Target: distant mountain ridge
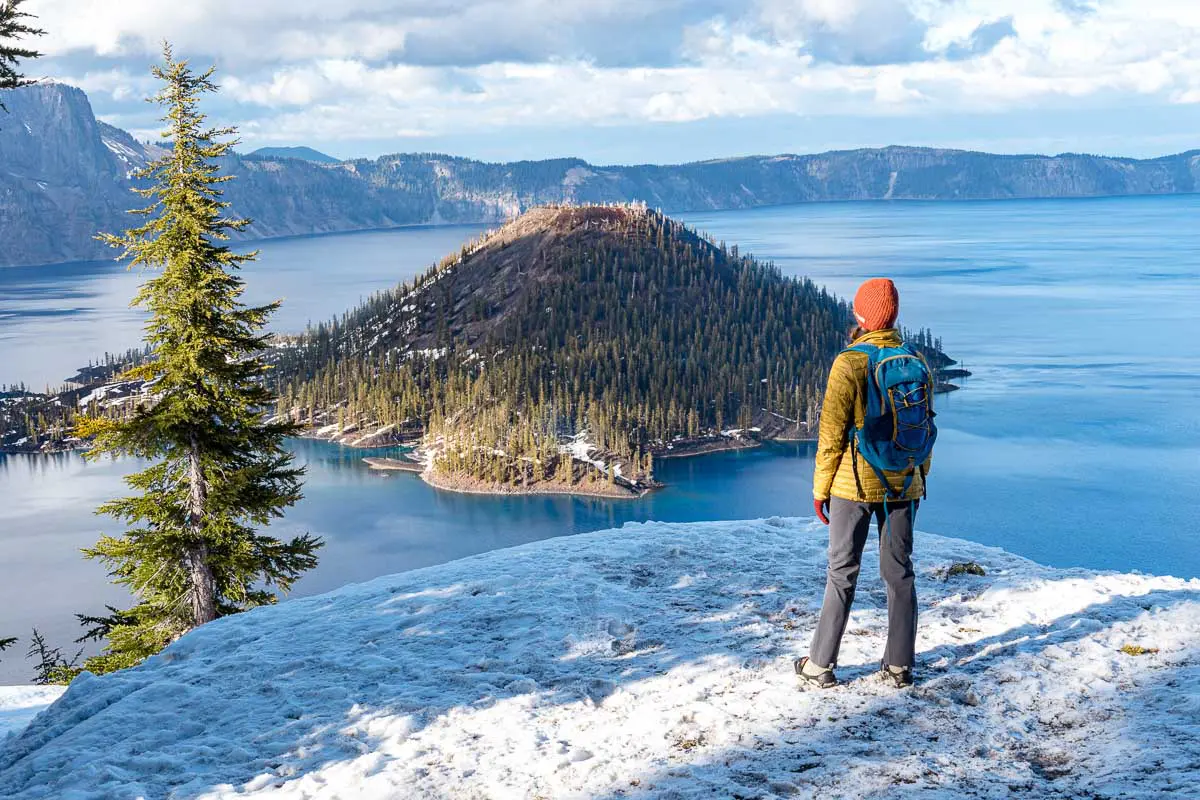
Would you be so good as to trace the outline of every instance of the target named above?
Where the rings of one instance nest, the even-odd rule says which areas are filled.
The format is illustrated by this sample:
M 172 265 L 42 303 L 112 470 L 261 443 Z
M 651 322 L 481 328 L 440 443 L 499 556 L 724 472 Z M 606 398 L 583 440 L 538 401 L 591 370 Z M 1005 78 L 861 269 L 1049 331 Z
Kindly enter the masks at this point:
M 247 239 L 427 224 L 504 221 L 533 206 L 555 203 L 643 202 L 670 212 L 731 209 L 821 201 L 1054 198 L 1193 193 L 1200 187 L 1200 150 L 1148 160 L 1065 154 L 1056 156 L 1006 155 L 911 147 L 891 147 L 807 155 L 752 156 L 667 166 L 596 166 L 579 159 L 487 163 L 437 154 L 402 154 L 321 164 L 297 158 L 231 156 L 225 168 L 238 177 L 226 193 L 236 212 L 255 220 Z M 96 119 L 83 91 L 60 84 L 42 84 L 2 93 L 11 113 L 0 122 L 0 265 L 31 265 L 109 257 L 113 254 L 93 239 L 95 232 L 120 230 L 130 222 L 124 212 L 140 200 L 130 192 L 130 172 L 153 156 L 155 149 Z
M 259 148 L 247 154 L 247 158 L 285 158 L 327 164 L 339 163 L 340 160 L 309 147 L 303 146 L 289 146 L 287 147 L 265 147 Z

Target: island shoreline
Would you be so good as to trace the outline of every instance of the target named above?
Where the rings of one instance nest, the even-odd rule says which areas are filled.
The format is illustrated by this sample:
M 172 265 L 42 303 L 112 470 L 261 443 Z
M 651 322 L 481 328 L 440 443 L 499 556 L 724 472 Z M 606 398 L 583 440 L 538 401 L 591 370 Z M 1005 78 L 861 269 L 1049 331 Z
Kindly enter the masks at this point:
M 545 486 L 521 487 L 498 487 L 494 484 L 464 476 L 445 476 L 425 470 L 419 473 L 420 479 L 435 490 L 464 494 L 521 497 L 546 496 L 569 496 L 608 500 L 639 500 L 654 489 L 652 488 L 635 490 L 624 486 L 614 487 L 611 491 L 589 488 L 577 488 L 551 483 Z M 472 482 L 479 486 L 471 486 Z
M 550 482 L 535 486 L 501 485 L 468 476 L 447 476 L 432 472 L 424 462 L 402 458 L 368 456 L 361 459 L 372 470 L 380 473 L 397 472 L 415 475 L 432 488 L 442 491 L 476 495 L 509 496 L 571 496 L 610 500 L 638 500 L 655 490 L 666 488 L 669 484 L 658 482 L 652 486 L 635 489 L 627 484 L 620 484 L 611 490 L 593 487 L 585 488 Z M 650 451 L 655 459 L 670 460 L 700 457 L 722 453 L 757 449 L 773 442 L 790 444 L 801 443 L 815 443 L 816 438 L 795 438 L 773 437 L 762 439 L 743 439 L 732 437 L 721 437 L 725 440 L 706 439 L 696 442 L 694 446 L 678 451 Z M 309 434 L 301 437 L 357 449 L 374 449 L 380 445 L 357 445 L 339 442 L 334 438 Z

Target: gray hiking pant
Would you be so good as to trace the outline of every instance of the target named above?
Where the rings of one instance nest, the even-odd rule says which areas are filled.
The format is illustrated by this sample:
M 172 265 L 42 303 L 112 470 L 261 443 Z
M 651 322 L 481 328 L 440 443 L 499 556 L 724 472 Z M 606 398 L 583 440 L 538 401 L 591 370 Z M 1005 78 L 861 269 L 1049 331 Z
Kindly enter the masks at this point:
M 835 667 L 854 597 L 864 549 L 868 538 L 872 518 L 877 522 L 880 538 L 880 573 L 887 587 L 888 635 L 883 661 L 886 665 L 911 667 L 914 662 L 917 615 L 917 601 L 911 557 L 913 545 L 913 518 L 919 502 L 900 501 L 887 503 L 887 517 L 883 503 L 861 503 L 834 497 L 830 500 L 827 580 L 821 615 L 808 657 L 815 665 Z

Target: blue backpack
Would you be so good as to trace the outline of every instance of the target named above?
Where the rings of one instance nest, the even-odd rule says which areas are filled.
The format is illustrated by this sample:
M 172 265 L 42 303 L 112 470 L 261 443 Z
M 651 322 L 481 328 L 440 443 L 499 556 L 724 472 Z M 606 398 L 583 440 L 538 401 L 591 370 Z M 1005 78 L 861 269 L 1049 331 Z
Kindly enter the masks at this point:
M 920 471 L 924 480 L 924 465 L 931 454 L 937 435 L 933 407 L 934 380 L 927 363 L 908 343 L 895 347 L 882 347 L 861 343 L 848 349 L 866 354 L 869 360 L 864 424 L 853 432 L 852 444 L 876 473 L 888 492 L 890 500 L 899 500 L 906 495 L 916 474 Z M 884 471 L 905 474 L 903 487 L 897 494 L 884 475 Z

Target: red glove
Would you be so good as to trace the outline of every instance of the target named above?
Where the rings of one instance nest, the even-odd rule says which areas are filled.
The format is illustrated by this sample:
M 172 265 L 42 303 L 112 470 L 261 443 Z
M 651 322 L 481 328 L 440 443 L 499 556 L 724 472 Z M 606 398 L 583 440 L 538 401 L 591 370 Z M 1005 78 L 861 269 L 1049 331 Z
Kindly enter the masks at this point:
M 824 525 L 829 525 L 829 520 L 827 516 L 829 505 L 829 499 L 814 499 L 814 508 L 816 516 Z

